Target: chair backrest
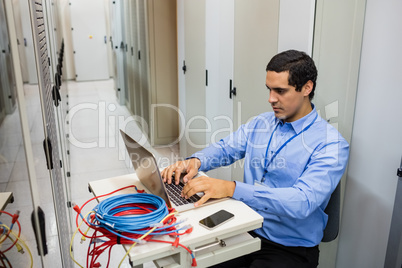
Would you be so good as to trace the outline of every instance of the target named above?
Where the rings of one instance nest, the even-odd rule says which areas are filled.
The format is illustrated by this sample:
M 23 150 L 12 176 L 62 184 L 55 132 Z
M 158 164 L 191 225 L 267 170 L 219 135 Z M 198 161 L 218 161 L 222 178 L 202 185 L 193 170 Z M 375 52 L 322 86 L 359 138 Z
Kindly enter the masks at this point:
M 339 181 L 339 183 L 334 191 L 331 196 L 328 204 L 325 210 L 325 212 L 328 216 L 328 220 L 326 228 L 324 230 L 324 234 L 322 240 L 322 242 L 328 242 L 332 241 L 337 238 L 339 230 L 340 212 L 340 208 L 341 184 Z

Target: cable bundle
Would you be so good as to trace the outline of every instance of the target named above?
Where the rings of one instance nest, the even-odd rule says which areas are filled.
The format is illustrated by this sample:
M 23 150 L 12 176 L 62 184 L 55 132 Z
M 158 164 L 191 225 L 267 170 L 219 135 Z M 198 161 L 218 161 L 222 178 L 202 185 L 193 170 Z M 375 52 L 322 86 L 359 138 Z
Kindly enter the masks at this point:
M 123 195 L 113 196 L 101 202 L 94 208 L 96 221 L 99 222 L 99 226 L 102 226 L 108 229 L 114 228 L 123 231 L 129 231 L 148 227 L 160 222 L 165 217 L 168 215 L 168 210 L 163 199 L 157 196 L 149 194 L 121 194 Z M 91 213 L 88 217 L 93 215 Z
M 7 249 L 0 251 L 0 267 L 13 267 L 7 258 L 4 253 L 5 253 L 15 246 L 18 252 L 22 254 L 25 252 L 21 244 L 25 247 L 29 254 L 31 263 L 29 267 L 33 267 L 33 258 L 29 248 L 24 241 L 20 238 L 21 232 L 21 226 L 18 220 L 19 216 L 19 210 L 13 215 L 5 211 L 0 210 L 0 214 L 8 214 L 11 218 L 11 224 L 9 228 L 6 224 L 0 222 L 0 245 L 4 243 L 8 238 L 12 243 Z M 17 234 L 12 230 L 16 222 L 19 229 L 18 234 Z
M 109 267 L 111 249 L 117 244 L 132 244 L 121 261 L 119 267 L 132 248 L 137 244 L 142 244 L 148 242 L 156 242 L 169 243 L 176 247 L 180 246 L 186 249 L 191 255 L 193 259 L 193 266 L 197 266 L 194 256 L 191 251 L 179 243 L 179 236 L 192 232 L 192 227 L 188 225 L 178 227 L 184 220 L 177 222 L 175 215 L 177 212 L 173 209 L 169 210 L 164 200 L 157 196 L 150 194 L 136 194 L 125 194 L 113 196 L 104 200 L 97 205 L 85 216 L 81 215 L 82 208 L 90 201 L 94 198 L 87 201 L 81 208 L 75 205 L 73 209 L 77 211 L 76 225 L 77 223 L 77 229 L 74 234 L 70 246 L 70 250 L 75 235 L 78 231 L 83 235 L 81 243 L 87 238 L 91 239 L 87 254 L 87 267 L 101 267 L 98 259 L 101 254 L 106 251 L 108 252 L 108 259 L 106 267 Z M 156 235 L 168 235 L 175 238 L 174 242 L 157 240 L 151 238 Z M 83 223 L 87 224 L 88 228 L 84 234 L 80 228 Z M 109 195 L 129 187 L 125 187 L 103 196 L 98 196 L 98 198 Z M 82 217 L 82 222 L 78 225 L 78 215 Z M 90 229 L 94 231 L 92 235 L 87 235 Z M 81 267 L 74 259 L 70 251 L 71 258 Z M 137 192 L 141 191 L 136 188 Z

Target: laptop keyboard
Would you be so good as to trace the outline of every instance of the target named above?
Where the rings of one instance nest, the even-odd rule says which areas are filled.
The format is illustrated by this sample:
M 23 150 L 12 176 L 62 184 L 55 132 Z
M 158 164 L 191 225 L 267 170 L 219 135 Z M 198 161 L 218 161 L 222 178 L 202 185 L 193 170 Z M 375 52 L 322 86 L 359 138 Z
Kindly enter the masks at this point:
M 181 193 L 183 189 L 184 185 L 181 181 L 178 185 L 177 185 L 173 183 L 169 184 L 165 183 L 165 186 L 167 191 L 169 195 L 170 200 L 177 206 L 183 205 L 185 204 L 194 203 L 201 199 L 200 198 L 197 194 L 196 194 L 192 196 L 188 199 L 181 197 Z

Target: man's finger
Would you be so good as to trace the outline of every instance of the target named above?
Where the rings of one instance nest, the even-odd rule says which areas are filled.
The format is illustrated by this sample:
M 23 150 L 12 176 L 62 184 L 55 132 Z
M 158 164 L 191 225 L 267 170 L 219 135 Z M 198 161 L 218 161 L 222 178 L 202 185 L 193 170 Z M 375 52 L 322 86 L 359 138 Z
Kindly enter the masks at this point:
M 186 183 L 190 180 L 194 178 L 194 177 L 198 172 L 198 170 L 197 170 L 195 168 L 187 170 L 187 173 L 183 178 L 184 183 Z
M 206 193 L 205 195 L 201 197 L 202 198 L 193 205 L 196 207 L 198 207 L 205 203 L 205 202 L 209 200 L 209 197 Z
M 199 179 L 201 178 L 197 178 L 190 181 L 183 187 L 182 196 L 183 197 L 187 199 L 193 195 L 199 192 L 203 192 L 206 190 L 202 180 Z
M 170 165 L 169 170 L 167 174 L 167 179 L 166 177 L 168 184 L 171 184 L 172 180 L 173 173 L 175 170 L 175 166 L 171 166 Z
M 175 184 L 178 185 L 180 181 L 180 178 L 183 170 L 184 169 L 180 166 L 176 168 L 175 173 Z

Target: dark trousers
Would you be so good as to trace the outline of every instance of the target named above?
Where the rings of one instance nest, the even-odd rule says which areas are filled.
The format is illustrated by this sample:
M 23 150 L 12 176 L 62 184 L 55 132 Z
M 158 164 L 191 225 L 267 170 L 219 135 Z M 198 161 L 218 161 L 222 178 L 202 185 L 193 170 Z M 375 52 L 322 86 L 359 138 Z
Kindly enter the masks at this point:
M 318 246 L 312 247 L 287 247 L 273 242 L 258 236 L 252 232 L 250 234 L 261 239 L 261 248 L 260 250 L 244 256 L 213 266 L 213 268 L 241 268 L 245 267 L 256 268 L 315 268 L 318 266 L 319 252 Z

